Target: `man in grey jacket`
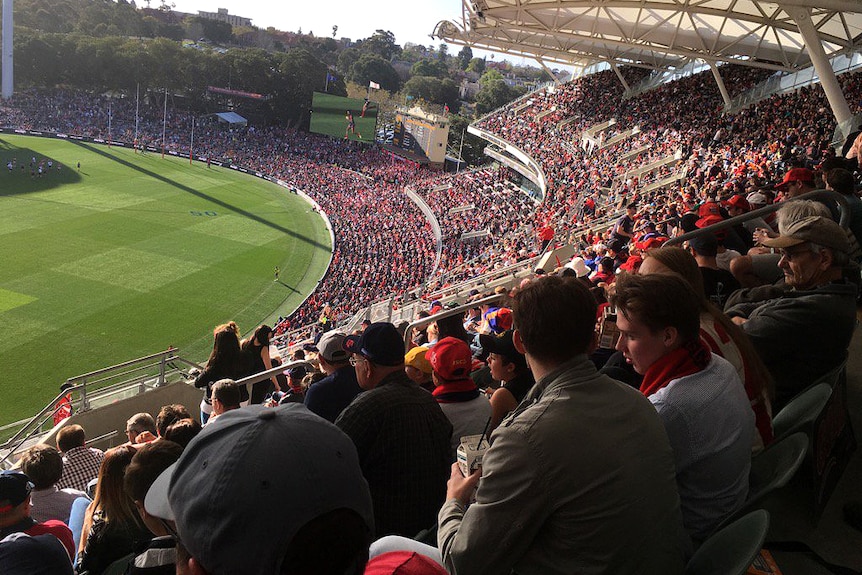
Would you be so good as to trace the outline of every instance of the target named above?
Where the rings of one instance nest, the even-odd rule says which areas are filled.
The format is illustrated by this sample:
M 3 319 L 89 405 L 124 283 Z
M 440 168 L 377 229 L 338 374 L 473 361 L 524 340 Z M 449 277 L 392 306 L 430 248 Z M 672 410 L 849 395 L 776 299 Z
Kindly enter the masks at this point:
M 846 232 L 831 219 L 821 216 L 809 216 L 787 224 L 782 236 L 762 240 L 765 245 L 780 250 L 779 266 L 784 274 L 786 290 L 770 286 L 739 291 L 729 299 L 725 311 L 747 334 L 775 380 L 774 410 L 780 409 L 795 395 L 840 364 L 845 358 L 855 325 L 857 284 L 847 279 L 845 267 L 854 265 L 849 263 L 850 244 Z M 855 281 L 859 281 L 859 270 L 855 267 Z
M 516 295 L 514 344 L 526 357 L 537 382 L 520 406 L 495 429 L 481 470 L 465 478 L 457 465 L 453 465 L 445 503 L 439 514 L 438 544 L 447 568 L 455 575 L 519 573 L 523 574 L 592 573 L 681 573 L 689 544 L 682 527 L 673 456 L 662 422 L 648 400 L 636 390 L 597 373 L 587 354 L 594 341 L 596 303 L 587 289 L 572 278 L 551 276 L 534 281 Z M 467 506 L 477 483 L 476 502 Z

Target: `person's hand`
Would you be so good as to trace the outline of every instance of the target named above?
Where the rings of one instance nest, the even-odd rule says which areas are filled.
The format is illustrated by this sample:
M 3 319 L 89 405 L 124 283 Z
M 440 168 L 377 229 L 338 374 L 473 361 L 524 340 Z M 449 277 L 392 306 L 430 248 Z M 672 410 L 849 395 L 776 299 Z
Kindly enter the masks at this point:
M 135 439 L 135 444 L 143 444 L 151 442 L 158 438 L 149 431 L 144 431 L 139 433 Z
M 481 476 L 481 468 L 477 469 L 468 477 L 464 477 L 458 464 L 453 462 L 452 466 L 450 479 L 447 483 L 447 495 L 446 499 L 456 499 L 464 505 L 468 504 L 474 490 Z
M 745 317 L 736 316 L 731 318 L 731 320 L 734 324 L 738 325 L 742 325 L 748 321 Z

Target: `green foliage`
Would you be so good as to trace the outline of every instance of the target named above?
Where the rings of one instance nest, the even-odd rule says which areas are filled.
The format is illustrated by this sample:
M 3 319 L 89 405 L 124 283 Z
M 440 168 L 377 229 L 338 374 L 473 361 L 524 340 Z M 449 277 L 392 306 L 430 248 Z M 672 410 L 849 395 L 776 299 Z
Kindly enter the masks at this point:
M 448 104 L 450 110 L 454 112 L 458 110 L 459 106 L 459 90 L 457 85 L 450 79 L 446 78 L 442 80 L 438 78 L 425 76 L 413 76 L 404 86 L 403 93 L 417 99 L 436 105 L 435 111 L 439 113 L 442 109 L 443 105 Z
M 491 70 L 484 75 L 482 80 L 485 80 L 475 100 L 476 106 L 476 111 L 478 115 L 483 115 L 508 103 L 523 94 L 526 90 L 522 87 L 509 87 L 503 79 L 484 78 L 491 73 L 496 71 Z
M 195 17 L 191 20 L 202 27 L 202 36 L 211 42 L 222 43 L 230 42 L 233 36 L 232 26 L 229 23 L 200 17 Z
M 449 72 L 445 62 L 438 60 L 434 60 L 423 58 L 414 64 L 411 69 L 411 76 L 433 76 L 441 79 L 447 77 Z
M 464 46 L 459 52 L 457 56 L 459 62 L 459 66 L 461 70 L 466 70 L 470 63 L 473 58 L 473 54 L 472 49 L 468 46 Z
M 400 84 L 400 79 L 396 71 L 389 62 L 376 54 L 372 53 L 363 53 L 353 65 L 350 72 L 349 78 L 354 82 L 361 85 L 368 86 L 371 81 L 378 83 L 382 89 L 389 91 L 398 91 Z
M 489 161 L 488 157 L 484 153 L 484 149 L 487 144 L 485 140 L 466 132 L 467 127 L 471 121 L 469 118 L 455 114 L 449 115 L 450 125 L 450 129 L 448 143 L 448 148 L 456 152 L 460 149 L 463 160 L 469 165 L 480 165 Z M 463 136 L 463 147 L 462 144 L 462 134 Z
M 503 76 L 498 70 L 494 69 L 489 69 L 480 77 L 479 81 L 480 85 L 484 87 L 488 84 L 499 80 L 503 80 Z
M 374 54 L 387 61 L 389 61 L 400 52 L 400 48 L 395 42 L 395 37 L 392 32 L 378 29 L 372 36 L 358 42 L 360 51 L 367 54 Z
M 300 120 L 303 126 L 307 126 L 314 91 L 323 91 L 325 86 L 327 70 L 326 64 L 316 58 L 308 51 L 304 49 L 295 49 L 282 55 L 278 66 L 279 76 L 273 101 L 274 114 L 281 119 Z M 343 83 L 336 82 L 330 85 L 330 92 L 342 95 Z
M 472 58 L 469 63 L 466 69 L 467 71 L 472 72 L 479 74 L 483 74 L 485 70 L 486 66 L 486 61 L 482 58 Z

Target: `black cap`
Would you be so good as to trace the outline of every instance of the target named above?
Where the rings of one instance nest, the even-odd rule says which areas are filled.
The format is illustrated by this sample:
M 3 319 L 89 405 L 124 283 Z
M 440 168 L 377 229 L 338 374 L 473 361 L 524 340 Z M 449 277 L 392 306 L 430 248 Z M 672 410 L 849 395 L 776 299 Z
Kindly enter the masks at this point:
M 370 325 L 359 335 L 351 335 L 344 338 L 343 348 L 350 353 L 361 355 L 373 363 L 385 366 L 396 366 L 404 364 L 404 341 L 393 324 L 386 322 L 378 322 Z

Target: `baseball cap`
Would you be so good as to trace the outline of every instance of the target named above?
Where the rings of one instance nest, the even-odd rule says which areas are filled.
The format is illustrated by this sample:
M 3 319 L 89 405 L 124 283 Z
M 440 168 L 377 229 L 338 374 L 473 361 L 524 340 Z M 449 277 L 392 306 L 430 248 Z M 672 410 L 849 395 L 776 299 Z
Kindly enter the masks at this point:
M 368 326 L 361 334 L 346 336 L 343 341 L 343 349 L 349 353 L 354 353 L 364 357 L 373 363 L 385 366 L 395 366 L 402 365 L 404 360 L 404 341 L 393 324 L 386 322 L 377 322 Z
M 346 362 L 349 358 L 349 354 L 343 348 L 343 342 L 346 334 L 340 331 L 332 330 L 325 333 L 318 342 L 317 347 L 319 351 L 319 356 L 331 363 Z
M 789 184 L 797 181 L 811 183 L 813 184 L 814 180 L 814 174 L 810 169 L 804 168 L 793 168 L 784 175 L 783 181 L 775 186 L 776 189 L 782 190 L 786 189 Z
M 64 546 L 56 536 L 48 533 L 32 536 L 23 532 L 15 532 L 0 540 L 0 568 L 4 575 L 74 575 L 68 552 Z
M 748 200 L 744 196 L 740 194 L 736 194 L 724 202 L 726 206 L 732 207 L 746 211 L 751 211 L 751 206 Z M 764 202 L 765 204 L 765 197 Z
M 0 513 L 6 513 L 23 503 L 31 492 L 34 486 L 26 474 L 15 470 L 8 470 L 0 472 Z
M 513 319 L 512 310 L 508 308 L 498 308 L 497 310 L 488 314 L 488 325 L 494 332 L 498 334 L 513 328 Z
M 620 265 L 619 269 L 627 271 L 633 273 L 638 270 L 640 265 L 643 261 L 642 257 L 638 255 L 632 255 L 621 265 Z
M 438 377 L 445 380 L 453 381 L 468 378 L 472 368 L 472 353 L 468 344 L 462 340 L 450 336 L 440 340 L 428 351 L 427 358 Z
M 719 204 L 715 202 L 707 202 L 698 207 L 698 215 L 702 218 L 712 216 L 721 216 L 721 213 Z
M 508 330 L 498 336 L 486 334 L 479 334 L 479 340 L 482 350 L 485 354 L 492 353 L 509 358 L 524 357 L 516 349 L 513 342 L 513 330 Z
M 159 476 L 147 493 L 144 506 L 151 515 L 176 522 L 177 533 L 185 548 L 211 573 L 278 573 L 286 549 L 300 528 L 314 518 L 338 509 L 350 509 L 362 517 L 371 533 L 374 525 L 371 495 L 361 470 L 356 450 L 351 439 L 335 426 L 296 402 L 272 408 L 254 405 L 224 413 L 189 443 L 180 459 Z M 289 495 L 295 489 L 302 489 L 301 496 Z
M 821 216 L 809 216 L 793 222 L 784 228 L 784 234 L 776 238 L 762 239 L 761 243 L 769 247 L 780 248 L 785 248 L 808 242 L 820 245 L 846 253 L 850 253 L 850 243 L 846 233 L 838 224 L 829 218 Z
M 432 373 L 432 368 L 431 364 L 428 360 L 426 355 L 429 350 L 428 346 L 419 346 L 412 348 L 405 354 L 404 359 L 405 366 L 411 366 L 427 374 Z

